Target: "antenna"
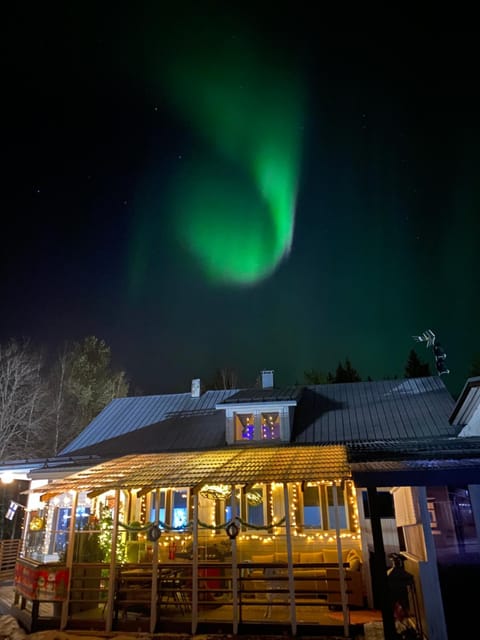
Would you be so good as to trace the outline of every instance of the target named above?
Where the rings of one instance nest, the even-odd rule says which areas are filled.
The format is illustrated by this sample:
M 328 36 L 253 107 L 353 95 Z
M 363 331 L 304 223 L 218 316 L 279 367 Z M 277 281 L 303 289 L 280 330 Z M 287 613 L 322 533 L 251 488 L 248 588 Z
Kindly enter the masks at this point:
M 413 339 L 417 342 L 425 342 L 427 348 L 432 347 L 435 360 L 435 364 L 437 372 L 440 376 L 444 374 L 448 374 L 450 372 L 445 363 L 446 357 L 446 353 L 443 347 L 433 331 L 428 329 L 418 336 L 413 336 Z

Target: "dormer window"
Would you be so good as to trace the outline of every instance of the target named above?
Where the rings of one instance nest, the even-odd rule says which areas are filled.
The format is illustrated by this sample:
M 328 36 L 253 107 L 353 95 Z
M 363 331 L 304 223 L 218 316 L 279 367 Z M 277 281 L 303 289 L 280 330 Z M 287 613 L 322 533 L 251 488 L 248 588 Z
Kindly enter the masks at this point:
M 295 407 L 300 392 L 298 388 L 287 388 L 283 390 L 262 388 L 239 391 L 216 405 L 216 410 L 221 409 L 225 410 L 226 426 L 226 443 L 231 444 L 246 444 L 253 443 L 273 444 L 290 441 Z
M 255 412 L 245 413 L 235 412 L 234 417 L 235 437 L 236 441 L 262 441 L 279 440 L 281 436 L 280 422 L 280 413 L 277 411 L 269 412 Z

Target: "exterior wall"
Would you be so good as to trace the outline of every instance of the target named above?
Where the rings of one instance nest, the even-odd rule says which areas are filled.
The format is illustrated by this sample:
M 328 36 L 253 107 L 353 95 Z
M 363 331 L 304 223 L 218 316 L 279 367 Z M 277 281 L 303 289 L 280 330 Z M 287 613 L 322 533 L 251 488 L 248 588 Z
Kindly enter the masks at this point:
M 473 514 L 476 529 L 476 533 L 478 548 L 480 551 L 480 485 L 469 485 L 468 489 L 469 489 L 470 496 Z
M 357 489 L 357 499 L 361 538 L 362 554 L 364 561 L 362 571 L 369 607 L 374 607 L 374 599 L 371 576 L 372 572 L 371 561 L 371 556 L 374 552 L 371 519 L 365 516 L 364 506 L 362 494 L 365 489 Z M 395 518 L 382 518 L 381 522 L 386 558 L 386 563 L 389 567 L 388 555 L 392 553 L 398 553 L 400 549 L 397 526 Z M 380 491 L 389 491 L 389 488 L 381 488 Z
M 426 489 L 422 487 L 404 488 L 406 495 L 410 494 L 413 508 L 410 512 L 403 513 L 401 521 L 405 543 L 407 561 L 405 565 L 406 570 L 414 576 L 416 588 L 416 596 L 423 628 L 430 640 L 447 640 L 446 626 L 437 563 L 437 558 L 432 531 L 430 515 Z

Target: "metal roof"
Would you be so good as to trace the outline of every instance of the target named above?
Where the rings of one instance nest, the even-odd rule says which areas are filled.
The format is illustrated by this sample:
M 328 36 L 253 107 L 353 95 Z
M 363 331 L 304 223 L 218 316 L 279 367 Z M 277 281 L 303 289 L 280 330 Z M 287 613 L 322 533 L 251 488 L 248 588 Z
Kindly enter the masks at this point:
M 175 416 L 122 435 L 95 443 L 75 451 L 77 455 L 93 454 L 104 458 L 118 457 L 132 453 L 157 453 L 171 451 L 205 450 L 225 446 L 225 411 L 210 411 L 193 414 Z
M 249 484 L 259 482 L 271 482 L 332 481 L 351 477 L 345 446 L 283 446 L 277 447 L 254 447 L 196 452 L 130 455 L 94 466 L 38 489 L 46 498 L 72 490 L 91 492 L 119 488 L 194 487 L 209 483 L 238 484 Z
M 294 386 L 291 386 L 280 389 L 274 388 L 257 388 L 243 389 L 224 399 L 218 404 L 223 405 L 232 404 L 253 403 L 288 402 L 296 401 L 302 393 L 302 387 Z
M 480 466 L 478 458 L 448 459 L 425 459 L 420 457 L 416 460 L 401 460 L 367 461 L 356 463 L 352 463 L 351 467 L 353 480 L 357 487 L 422 486 L 433 486 L 452 485 L 461 486 L 480 483 Z
M 413 379 L 321 385 L 306 387 L 296 408 L 292 440 L 298 443 L 346 443 L 444 437 L 457 435 L 458 428 L 449 424 L 449 418 L 455 403 L 439 376 Z
M 480 461 L 480 437 L 473 437 L 465 438 L 453 437 L 447 438 L 446 437 L 390 441 L 381 441 L 357 443 L 351 443 L 347 445 L 349 462 L 361 462 L 405 460 L 418 460 L 427 459 L 438 460 L 476 458 Z
M 214 410 L 217 403 L 236 393 L 236 390 L 220 390 L 216 391 L 207 391 L 196 399 L 189 393 L 120 398 L 112 400 L 90 424 L 71 442 L 58 455 L 63 455 L 85 449 L 96 443 L 108 440 L 170 418 L 179 418 L 191 415 L 200 415 L 204 412 Z

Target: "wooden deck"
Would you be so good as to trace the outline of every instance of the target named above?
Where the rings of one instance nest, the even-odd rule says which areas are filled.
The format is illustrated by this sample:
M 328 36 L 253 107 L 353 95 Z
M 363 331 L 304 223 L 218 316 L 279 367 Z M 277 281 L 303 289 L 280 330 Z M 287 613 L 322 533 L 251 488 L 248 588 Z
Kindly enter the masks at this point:
M 273 633 L 286 634 L 290 628 L 290 608 L 287 602 L 273 602 L 269 604 L 267 599 L 253 598 L 242 603 L 239 622 L 239 633 L 258 633 L 268 635 Z M 333 610 L 321 602 L 304 600 L 296 602 L 296 615 L 299 635 L 321 634 L 343 636 L 343 617 L 341 611 Z M 199 604 L 198 615 L 198 633 L 231 633 L 233 612 L 232 604 L 220 600 L 212 602 Z M 158 613 L 157 628 L 158 632 L 176 631 L 189 632 L 191 621 L 191 611 L 173 600 L 161 604 Z M 93 608 L 78 612 L 69 617 L 67 628 L 71 630 L 94 629 L 100 631 L 105 629 L 105 608 L 101 604 Z M 114 624 L 114 631 L 149 631 L 149 610 L 141 607 L 133 607 L 119 614 Z M 0 583 L 0 609 L 2 613 L 10 613 L 19 619 L 20 623 L 28 629 L 28 618 L 31 612 L 30 604 L 22 611 L 14 606 L 13 582 L 4 582 Z M 381 621 L 381 612 L 364 609 L 349 610 L 351 637 L 361 637 L 363 623 Z M 40 603 L 39 629 L 59 629 L 59 612 L 53 603 Z

